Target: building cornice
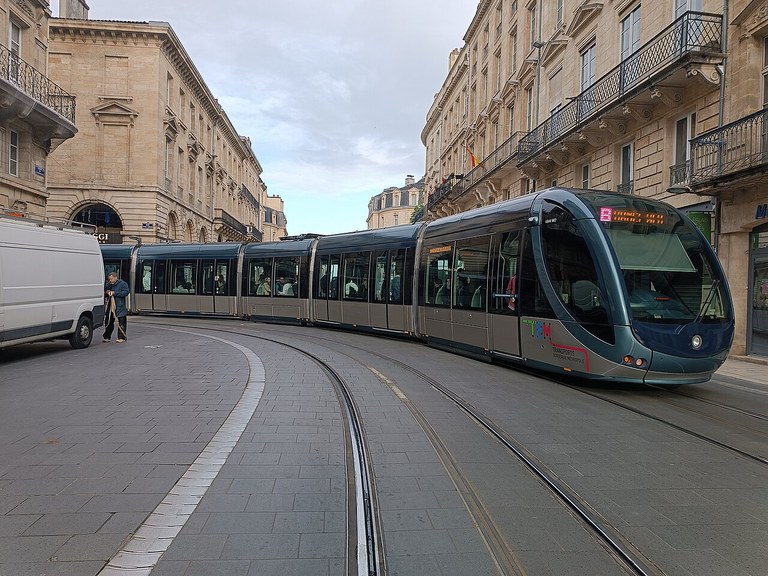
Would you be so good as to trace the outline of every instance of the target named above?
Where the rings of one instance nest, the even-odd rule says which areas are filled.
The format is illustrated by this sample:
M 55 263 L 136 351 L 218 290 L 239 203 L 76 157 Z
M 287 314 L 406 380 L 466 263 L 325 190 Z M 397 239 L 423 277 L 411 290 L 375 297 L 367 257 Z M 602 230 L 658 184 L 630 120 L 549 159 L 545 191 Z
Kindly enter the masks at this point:
M 169 23 L 165 22 L 134 22 L 51 18 L 49 28 L 50 43 L 54 41 L 131 46 L 151 47 L 159 49 L 182 80 L 187 88 L 195 97 L 212 121 L 216 123 L 221 134 L 233 150 L 239 150 L 244 160 L 252 162 L 256 170 L 261 174 L 262 168 L 250 146 L 240 135 L 210 90 Z

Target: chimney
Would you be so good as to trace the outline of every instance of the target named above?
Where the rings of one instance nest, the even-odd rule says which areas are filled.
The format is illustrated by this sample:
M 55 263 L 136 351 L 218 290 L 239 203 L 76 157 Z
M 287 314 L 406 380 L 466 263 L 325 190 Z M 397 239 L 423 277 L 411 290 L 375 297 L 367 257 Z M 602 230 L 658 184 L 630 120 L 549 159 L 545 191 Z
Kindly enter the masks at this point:
M 412 175 L 407 175 L 405 179 L 405 185 L 407 186 L 411 186 L 415 183 L 414 176 Z
M 60 0 L 59 7 L 59 17 L 62 18 L 88 20 L 88 15 L 89 7 L 85 0 Z

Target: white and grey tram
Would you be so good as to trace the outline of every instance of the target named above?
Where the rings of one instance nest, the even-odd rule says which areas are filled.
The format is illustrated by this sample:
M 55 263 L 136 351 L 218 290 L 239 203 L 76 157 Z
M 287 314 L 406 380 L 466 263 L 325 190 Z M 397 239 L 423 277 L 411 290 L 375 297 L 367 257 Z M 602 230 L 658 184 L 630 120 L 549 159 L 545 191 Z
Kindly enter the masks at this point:
M 243 317 L 266 322 L 294 322 L 416 337 L 432 345 L 465 354 L 583 378 L 662 384 L 682 384 L 706 381 L 727 357 L 734 333 L 733 307 L 725 276 L 708 240 L 683 213 L 664 203 L 628 194 L 555 188 L 425 223 L 335 235 L 252 244 L 158 244 L 135 246 L 102 246 L 106 268 L 118 270 L 131 285 L 133 313 Z

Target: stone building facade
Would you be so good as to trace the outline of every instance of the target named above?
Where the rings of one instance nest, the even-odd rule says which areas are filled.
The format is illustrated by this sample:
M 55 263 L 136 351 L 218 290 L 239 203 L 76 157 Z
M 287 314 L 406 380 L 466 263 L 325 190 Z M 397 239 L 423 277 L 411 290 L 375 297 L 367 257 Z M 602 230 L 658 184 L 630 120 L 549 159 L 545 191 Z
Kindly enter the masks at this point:
M 265 199 L 264 224 L 263 227 L 263 241 L 277 241 L 284 237 L 288 236 L 287 227 L 287 221 L 284 211 L 284 202 L 279 195 L 267 195 Z
M 48 77 L 48 23 L 51 16 L 48 0 L 0 0 L 0 26 L 5 32 L 0 35 L 0 208 L 35 217 L 44 217 L 47 196 L 46 181 L 50 153 L 62 142 L 73 137 L 77 131 L 75 123 L 75 98 Z
M 768 189 L 764 183 L 768 161 L 768 4 L 763 0 L 625 0 L 596 2 L 572 0 L 482 0 L 464 37 L 464 46 L 450 54 L 449 72 L 430 109 L 421 138 L 426 147 L 426 218 L 439 217 L 553 186 L 621 191 L 664 200 L 685 210 L 711 238 L 729 278 L 734 299 L 737 327 L 733 353 L 768 355 Z
M 414 212 L 423 204 L 424 180 L 415 181 L 414 176 L 408 175 L 405 180 L 405 185 L 401 187 L 391 187 L 370 198 L 368 207 L 367 228 L 372 229 L 382 228 L 410 223 Z
M 100 240 L 112 243 L 137 240 L 147 243 L 162 241 L 261 241 L 266 187 L 261 178 L 262 169 L 247 138 L 239 135 L 168 23 L 100 21 L 87 19 L 87 10 L 83 10 L 85 18 L 55 18 L 50 21 L 49 67 L 51 76 L 78 98 L 77 122 L 82 128 L 76 137 L 61 145 L 49 159 L 48 184 L 48 215 L 97 224 Z M 65 1 L 61 10 L 78 13 Z

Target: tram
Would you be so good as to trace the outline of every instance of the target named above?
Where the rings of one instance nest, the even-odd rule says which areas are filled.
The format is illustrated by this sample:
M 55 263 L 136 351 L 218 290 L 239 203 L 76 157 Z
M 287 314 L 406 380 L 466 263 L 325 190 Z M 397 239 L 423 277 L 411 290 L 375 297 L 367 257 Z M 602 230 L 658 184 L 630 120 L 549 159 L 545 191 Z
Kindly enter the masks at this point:
M 429 222 L 343 234 L 251 244 L 158 244 L 134 246 L 102 246 L 105 268 L 119 271 L 131 287 L 132 313 L 241 317 L 261 321 L 324 325 L 383 334 L 396 334 L 418 338 L 430 345 L 469 355 L 582 378 L 665 385 L 707 381 L 727 357 L 734 334 L 733 306 L 725 275 L 707 239 L 682 212 L 664 203 L 623 193 L 554 188 Z

